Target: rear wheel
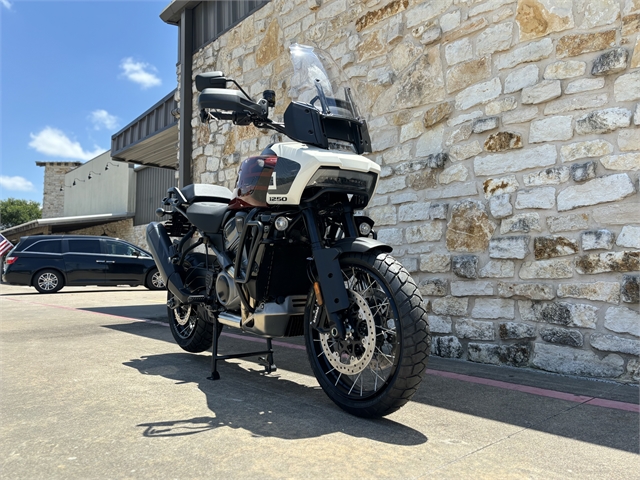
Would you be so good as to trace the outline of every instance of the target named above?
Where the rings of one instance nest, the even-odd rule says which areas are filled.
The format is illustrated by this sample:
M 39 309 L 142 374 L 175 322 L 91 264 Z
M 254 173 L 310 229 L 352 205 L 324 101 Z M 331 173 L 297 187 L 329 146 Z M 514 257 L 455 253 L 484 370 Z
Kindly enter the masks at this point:
M 55 270 L 47 269 L 39 272 L 34 276 L 33 285 L 39 293 L 55 293 L 64 287 L 64 279 L 61 273 Z
M 217 323 L 217 334 L 219 338 L 223 326 L 216 321 L 218 320 L 207 321 L 206 316 L 208 315 L 203 306 L 199 305 L 181 305 L 175 309 L 167 308 L 170 328 L 173 337 L 177 344 L 184 350 L 193 353 L 199 353 L 205 351 L 211 347 L 212 343 L 214 326 L 213 322 Z M 173 294 L 168 290 L 167 300 L 173 299 Z
M 315 375 L 326 394 L 342 409 L 357 416 L 373 418 L 390 414 L 408 402 L 415 392 L 424 375 L 429 351 L 429 337 L 426 312 L 415 282 L 401 264 L 388 254 L 348 254 L 340 260 L 341 268 L 350 303 L 346 314 L 348 318 L 346 338 L 339 337 L 329 321 L 324 307 L 319 306 L 313 288 L 310 293 L 305 311 L 305 340 L 310 362 Z

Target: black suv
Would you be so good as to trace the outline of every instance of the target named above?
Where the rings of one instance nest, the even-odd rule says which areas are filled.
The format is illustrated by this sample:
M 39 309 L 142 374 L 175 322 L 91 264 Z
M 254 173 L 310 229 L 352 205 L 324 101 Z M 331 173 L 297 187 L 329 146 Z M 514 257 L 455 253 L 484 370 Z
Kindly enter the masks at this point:
M 101 286 L 128 285 L 134 286 L 143 285 L 152 291 L 165 288 L 163 280 L 159 273 L 151 254 L 127 242 L 109 237 L 77 235 L 42 235 L 22 237 L 19 242 L 7 255 L 2 280 L 8 284 L 33 286 L 41 293 L 55 293 L 65 286 L 76 286 L 97 285 Z

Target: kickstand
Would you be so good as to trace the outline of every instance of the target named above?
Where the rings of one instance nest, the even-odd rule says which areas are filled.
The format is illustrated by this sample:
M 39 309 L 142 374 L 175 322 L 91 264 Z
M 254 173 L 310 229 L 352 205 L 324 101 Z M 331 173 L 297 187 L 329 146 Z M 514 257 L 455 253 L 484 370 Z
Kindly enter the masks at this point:
M 265 357 L 259 357 L 259 359 L 265 367 L 265 373 L 269 374 L 275 372 L 277 369 L 274 363 L 272 343 L 271 337 L 266 339 L 267 346 L 267 350 L 263 351 L 250 352 L 234 354 L 218 355 L 218 343 L 219 339 L 218 330 L 221 326 L 216 322 L 213 328 L 212 351 L 212 369 L 211 376 L 206 378 L 214 381 L 220 379 L 220 375 L 217 369 L 217 361 L 235 358 L 243 358 L 252 356 L 265 355 Z

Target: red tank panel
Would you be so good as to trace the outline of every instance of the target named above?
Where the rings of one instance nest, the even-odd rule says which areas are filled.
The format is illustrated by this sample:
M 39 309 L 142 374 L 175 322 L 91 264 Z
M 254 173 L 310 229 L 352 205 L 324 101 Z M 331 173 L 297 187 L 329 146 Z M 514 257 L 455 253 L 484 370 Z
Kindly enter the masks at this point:
M 229 209 L 236 210 L 257 207 L 268 207 L 266 200 L 270 181 L 278 159 L 276 156 L 264 156 L 249 157 L 242 162 L 238 175 L 234 196 L 229 205 Z

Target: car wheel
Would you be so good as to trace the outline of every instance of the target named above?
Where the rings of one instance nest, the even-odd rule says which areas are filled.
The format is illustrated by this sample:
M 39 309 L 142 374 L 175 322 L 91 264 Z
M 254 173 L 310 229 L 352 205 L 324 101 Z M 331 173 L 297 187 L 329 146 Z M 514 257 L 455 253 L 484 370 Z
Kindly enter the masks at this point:
M 147 280 L 145 286 L 150 290 L 161 290 L 166 288 L 164 281 L 160 273 L 157 268 L 153 268 L 147 276 Z
M 39 272 L 34 276 L 33 285 L 39 293 L 55 293 L 64 287 L 64 279 L 59 271 L 47 269 Z

